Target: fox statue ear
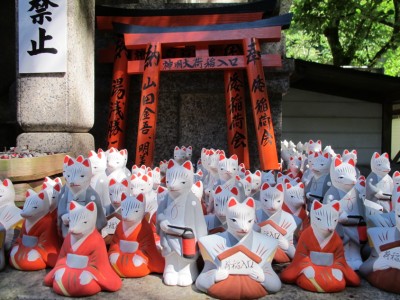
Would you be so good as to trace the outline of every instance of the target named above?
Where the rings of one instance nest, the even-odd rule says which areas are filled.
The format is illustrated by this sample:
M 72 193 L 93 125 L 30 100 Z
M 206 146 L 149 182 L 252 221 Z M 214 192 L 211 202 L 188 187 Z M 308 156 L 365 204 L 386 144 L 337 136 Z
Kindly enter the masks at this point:
M 353 159 L 352 158 L 348 160 L 348 163 L 354 167 L 355 167 L 355 163 Z
M 231 189 L 231 193 L 232 193 L 237 196 L 239 193 L 238 189 L 236 188 L 238 187 L 234 187 Z
M 266 182 L 262 184 L 261 189 L 261 190 L 265 190 L 269 188 L 270 187 L 268 183 Z
M 126 200 L 127 196 L 123 191 L 121 194 L 121 201 L 122 201 Z
M 237 203 L 236 199 L 233 197 L 231 197 L 228 202 L 228 207 L 232 207 L 236 205 Z
M 76 202 L 75 201 L 71 201 L 69 206 L 69 210 L 71 211 L 75 209 L 76 207 Z
M 169 160 L 168 165 L 168 169 L 172 168 L 175 164 L 173 160 L 171 160 L 173 159 Z
M 183 167 L 187 169 L 188 170 L 192 170 L 192 165 L 190 161 L 186 161 L 183 165 Z
M 276 185 L 276 189 L 277 189 L 281 192 L 283 192 L 283 185 L 280 183 Z
M 312 210 L 317 210 L 321 208 L 322 208 L 323 205 L 317 200 L 314 200 L 312 204 Z
M 250 197 L 250 199 L 249 197 L 245 203 L 246 205 L 252 208 L 256 207 L 255 206 L 254 201 L 254 199 Z
M 138 201 L 143 202 L 144 200 L 144 195 L 142 194 L 140 194 L 136 197 Z
M 223 191 L 222 190 L 222 189 L 220 185 L 218 185 L 215 191 L 215 194 L 217 194 Z
M 92 201 L 90 202 L 86 205 L 86 207 L 88 210 L 93 212 L 95 209 L 95 203 Z
M 339 212 L 340 210 L 340 202 L 338 201 L 334 201 L 332 205 L 332 206 L 335 210 Z

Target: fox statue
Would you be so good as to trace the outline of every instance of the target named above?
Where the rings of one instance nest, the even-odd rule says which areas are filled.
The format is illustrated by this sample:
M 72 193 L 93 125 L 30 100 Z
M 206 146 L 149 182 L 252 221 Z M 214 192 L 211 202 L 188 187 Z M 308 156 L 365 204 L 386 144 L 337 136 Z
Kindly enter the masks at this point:
M 341 292 L 347 285 L 352 286 L 356 286 L 360 285 L 360 278 L 347 263 L 344 256 L 342 241 L 335 229 L 338 222 L 340 209 L 340 203 L 334 200 L 327 204 L 321 204 L 318 200 L 314 200 L 311 206 L 310 212 L 311 226 L 306 229 L 300 237 L 297 247 L 295 255 L 291 264 L 281 272 L 280 277 L 283 283 L 295 283 L 303 289 L 314 292 L 326 293 Z
M 91 296 L 101 291 L 106 291 L 113 292 L 118 290 L 122 287 L 122 282 L 119 276 L 113 270 L 109 262 L 105 243 L 100 233 L 96 230 L 97 206 L 93 201 L 85 205 L 81 205 L 77 202 L 71 201 L 69 205 L 70 216 L 69 231 L 65 238 L 55 267 L 45 276 L 44 281 L 45 285 L 53 288 L 56 293 L 64 296 L 75 297 Z
M 38 194 L 32 190 L 28 190 L 26 194 L 26 200 L 21 215 L 24 219 L 22 229 L 18 238 L 12 248 L 9 261 L 11 266 L 18 270 L 31 271 L 44 269 L 48 267 L 54 267 L 56 262 L 60 247 L 57 229 L 52 222 L 53 218 L 49 211 L 50 207 L 50 203 L 46 192 L 42 191 Z
M 157 250 L 152 230 L 149 223 L 144 219 L 145 213 L 145 197 L 142 193 L 137 196 L 128 196 L 123 193 L 121 207 L 122 221 L 118 225 L 108 252 L 110 262 L 113 268 L 120 277 L 142 277 L 154 272 L 157 273 L 162 273 L 164 269 L 164 259 Z
M 15 204 L 15 190 L 13 185 L 10 179 L 4 179 L 2 182 L 0 179 L 0 271 L 5 267 L 7 255 L 19 234 L 22 226 L 23 220 L 20 214 L 21 210 Z
M 213 297 L 220 299 L 254 299 L 263 297 L 268 294 L 278 292 L 281 287 L 281 281 L 275 272 L 272 268 L 271 263 L 278 245 L 278 240 L 263 235 L 253 230 L 255 218 L 255 203 L 254 199 L 250 197 L 245 199 L 243 203 L 238 202 L 233 196 L 228 200 L 226 210 L 227 230 L 221 233 L 214 234 L 200 238 L 199 242 L 200 250 L 205 262 L 204 267 L 196 282 L 197 288 Z
M 160 237 L 160 242 L 162 249 L 162 254 L 165 259 L 165 268 L 163 274 L 163 280 L 166 285 L 190 286 L 198 276 L 196 261 L 199 256 L 199 253 L 195 246 L 198 239 L 207 234 L 207 228 L 204 217 L 201 204 L 191 190 L 194 178 L 193 164 L 189 161 L 185 161 L 182 165 L 178 164 L 175 160 L 171 159 L 168 164 L 168 168 L 166 176 L 166 182 L 168 193 L 165 193 L 165 198 L 159 202 L 157 213 L 157 232 Z M 192 242 L 190 247 L 185 243 Z

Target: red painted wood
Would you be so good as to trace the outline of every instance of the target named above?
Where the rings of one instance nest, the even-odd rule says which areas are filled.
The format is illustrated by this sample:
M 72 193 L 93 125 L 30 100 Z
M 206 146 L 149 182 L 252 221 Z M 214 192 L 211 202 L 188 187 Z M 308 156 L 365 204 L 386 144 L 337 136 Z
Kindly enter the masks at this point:
M 247 74 L 252 106 L 255 129 L 257 137 L 257 141 L 260 161 L 260 168 L 263 170 L 279 170 L 278 156 L 276 147 L 274 131 L 272 121 L 270 104 L 268 97 L 266 83 L 261 58 L 261 51 L 259 41 L 254 38 L 245 38 L 243 42 L 244 57 L 246 58 L 247 68 Z
M 248 142 L 247 128 L 245 104 L 245 89 L 243 71 L 241 70 L 226 70 L 224 74 L 226 108 L 227 132 L 227 136 L 229 155 L 237 154 L 240 163 L 244 163 L 247 169 L 250 169 L 249 149 Z
M 197 57 L 197 63 L 201 60 L 202 64 L 196 64 L 196 58 L 183 58 L 165 59 L 161 59 L 161 71 L 166 72 L 199 71 L 216 70 L 239 69 L 245 69 L 246 65 L 243 56 L 217 56 L 213 57 Z M 266 54 L 261 57 L 263 67 L 281 67 L 282 65 L 281 56 L 277 54 Z M 144 60 L 132 60 L 128 62 L 128 74 L 139 74 L 143 73 Z M 195 66 L 192 68 L 187 67 L 187 64 Z M 214 65 L 210 65 L 210 61 L 215 61 Z M 207 61 L 209 65 L 206 67 Z M 166 67 L 170 65 L 172 67 Z
M 131 33 L 124 34 L 125 44 L 128 49 L 133 49 L 144 48 L 149 43 L 159 42 L 166 46 L 181 45 L 203 45 L 235 43 L 242 43 L 243 39 L 250 37 L 256 38 L 261 42 L 276 42 L 280 40 L 281 36 L 281 26 L 271 26 L 273 27 L 251 28 L 232 30 L 184 32 L 178 32 L 137 34 Z
M 157 115 L 158 99 L 159 95 L 161 47 L 161 43 L 149 43 L 146 49 L 144 70 L 143 75 L 142 89 L 140 106 L 138 130 L 135 164 L 138 165 L 145 165 L 151 167 L 153 166 L 155 141 L 156 131 Z
M 112 22 L 128 24 L 132 25 L 151 26 L 169 27 L 184 26 L 213 25 L 211 24 L 225 24 L 245 22 L 253 21 L 262 19 L 263 12 L 254 12 L 250 13 L 222 14 L 179 16 L 147 16 L 145 17 L 141 16 L 137 17 L 115 16 L 97 16 L 96 21 L 97 29 L 111 31 L 113 31 Z
M 130 78 L 127 72 L 128 52 L 124 46 L 124 43 L 122 37 L 117 40 L 116 47 L 114 51 L 114 64 L 109 111 L 107 145 L 107 149 L 113 147 L 121 150 L 124 147 L 125 133 L 127 109 L 127 103 L 129 87 L 129 82 Z

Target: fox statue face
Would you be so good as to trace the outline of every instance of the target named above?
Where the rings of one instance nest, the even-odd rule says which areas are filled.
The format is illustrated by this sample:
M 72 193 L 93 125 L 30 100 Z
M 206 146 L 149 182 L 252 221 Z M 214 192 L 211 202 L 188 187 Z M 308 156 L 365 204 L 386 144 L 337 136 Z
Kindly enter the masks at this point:
M 320 140 L 315 141 L 311 140 L 309 140 L 309 142 L 307 144 L 307 152 L 313 151 L 311 152 L 321 152 L 322 150 L 322 144 Z
M 177 145 L 174 149 L 174 160 L 179 164 L 183 164 L 183 162 L 187 160 L 186 148 L 185 147 L 179 148 Z
M 353 188 L 357 182 L 357 178 L 354 160 L 350 158 L 347 162 L 343 162 L 341 159 L 336 157 L 333 161 L 330 168 L 330 175 L 333 186 L 340 190 L 347 192 Z
M 226 210 L 227 230 L 230 233 L 239 240 L 248 234 L 252 230 L 255 220 L 255 203 L 254 199 L 250 197 L 246 199 L 243 203 L 239 203 L 233 196 L 228 201 Z
M 166 175 L 166 185 L 170 195 L 173 200 L 180 196 L 191 191 L 194 179 L 194 173 L 192 163 L 189 161 L 184 162 L 181 166 L 175 160 L 171 159 L 168 164 L 168 169 Z
M 237 198 L 239 194 L 238 188 L 234 187 L 230 190 L 226 189 L 223 189 L 220 185 L 213 191 L 214 201 L 214 209 L 216 216 L 221 217 L 225 217 L 226 215 L 226 205 L 228 201 L 231 197 L 233 197 Z
M 282 208 L 284 197 L 284 192 L 283 185 L 279 183 L 275 186 L 271 186 L 267 183 L 264 183 L 261 188 L 260 194 L 260 198 L 261 206 L 264 212 L 269 216 L 270 216 L 281 210 Z
M 342 160 L 344 161 L 348 161 L 349 159 L 353 159 L 354 164 L 356 165 L 357 163 L 357 152 L 356 150 L 352 150 L 350 151 L 347 149 L 345 149 L 342 154 Z
M 92 175 L 92 171 L 90 161 L 89 159 L 84 159 L 80 155 L 76 160 L 70 156 L 66 155 L 64 162 L 63 175 L 67 184 L 67 185 L 74 195 L 79 194 L 81 191 L 85 190 L 89 187 Z
M 0 208 L 3 206 L 10 204 L 13 204 L 14 206 L 15 196 L 15 190 L 11 180 L 7 179 L 0 181 Z
M 107 158 L 107 170 L 111 173 L 117 170 L 121 170 L 125 169 L 128 157 L 128 153 L 126 149 L 124 149 L 119 151 L 115 148 L 111 147 L 108 151 Z
M 318 177 L 327 173 L 328 175 L 331 162 L 331 157 L 329 153 L 315 152 L 311 161 L 309 160 L 311 170 L 314 175 Z
M 383 177 L 389 173 L 391 169 L 390 165 L 389 156 L 387 153 L 383 153 L 382 155 L 378 155 L 380 154 L 376 152 L 372 155 L 371 160 L 371 168 L 372 172 L 376 173 L 378 176 Z
M 147 194 L 152 191 L 153 187 L 153 183 L 152 172 L 148 172 L 147 174 L 142 174 L 140 173 L 136 175 L 132 175 L 131 178 L 130 184 L 131 188 L 131 193 L 133 196 L 137 196 L 141 193 Z
M 129 195 L 130 191 L 130 188 L 129 183 L 127 179 L 125 179 L 120 182 L 113 178 L 111 178 L 109 182 L 109 191 L 110 199 L 112 206 L 116 209 L 120 207 L 121 203 L 122 192 L 126 194 L 124 195 Z
M 99 150 L 99 152 L 97 153 L 92 150 L 89 153 L 88 159 L 89 159 L 91 164 L 92 170 L 93 175 L 103 173 L 105 173 L 107 166 L 107 158 L 105 152 Z
M 224 182 L 231 180 L 233 177 L 234 179 L 238 172 L 238 157 L 235 155 L 233 155 L 229 158 L 225 157 L 225 155 L 221 154 L 219 159 L 218 166 L 218 174 L 220 179 Z
M 96 221 L 97 217 L 97 208 L 94 202 L 89 202 L 86 206 L 81 205 L 77 202 L 71 201 L 69 206 L 70 212 L 69 216 L 70 220 L 69 225 L 69 232 L 73 235 L 79 237 L 83 237 L 88 235 L 95 230 Z
M 47 193 L 44 191 L 39 192 L 41 193 L 37 193 L 31 189 L 29 189 L 26 193 L 26 198 L 21 214 L 22 217 L 28 219 L 34 219 L 39 218 L 47 214 L 48 213 L 50 208 L 50 204 Z
M 340 205 L 339 201 L 335 200 L 326 204 L 321 204 L 318 200 L 314 200 L 311 207 L 310 214 L 310 222 L 313 229 L 318 235 L 325 238 L 325 239 L 332 235 L 334 232 L 338 223 L 340 209 Z
M 297 209 L 301 207 L 305 204 L 305 193 L 304 191 L 305 185 L 301 182 L 294 185 L 293 185 L 289 183 L 286 184 L 286 187 L 284 191 L 284 202 L 290 207 Z
M 125 222 L 133 223 L 137 224 L 137 223 L 141 222 L 145 214 L 145 197 L 143 194 L 139 194 L 137 197 L 133 196 L 127 196 L 127 195 L 123 193 L 122 196 L 121 201 L 122 199 L 121 208 L 121 213 L 122 217 Z

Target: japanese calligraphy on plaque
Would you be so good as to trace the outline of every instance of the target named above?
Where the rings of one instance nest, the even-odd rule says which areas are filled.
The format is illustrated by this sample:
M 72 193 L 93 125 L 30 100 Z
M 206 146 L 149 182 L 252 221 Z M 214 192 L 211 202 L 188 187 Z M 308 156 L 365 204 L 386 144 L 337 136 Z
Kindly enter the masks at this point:
M 45 73 L 66 72 L 67 66 L 67 0 L 18 0 L 18 24 L 19 46 L 19 73 Z

